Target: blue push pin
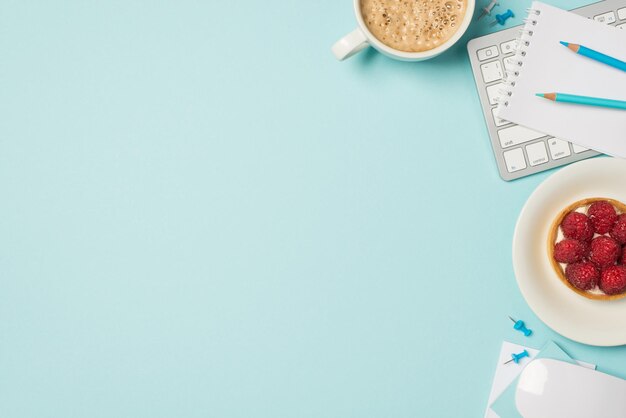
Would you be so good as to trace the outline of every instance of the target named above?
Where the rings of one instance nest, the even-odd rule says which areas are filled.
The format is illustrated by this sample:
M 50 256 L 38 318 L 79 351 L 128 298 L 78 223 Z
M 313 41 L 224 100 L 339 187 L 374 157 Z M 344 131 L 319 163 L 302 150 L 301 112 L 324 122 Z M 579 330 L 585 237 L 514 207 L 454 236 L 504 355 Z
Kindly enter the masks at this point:
M 524 351 L 518 354 L 513 354 L 511 355 L 512 359 L 504 363 L 505 364 L 507 364 L 511 362 L 516 362 L 514 363 L 519 364 L 520 360 L 526 357 L 529 357 L 529 354 L 526 349 Z
M 523 333 L 526 337 L 528 337 L 532 334 L 532 330 L 528 329 L 525 325 L 525 323 L 521 320 L 516 321 L 516 320 L 509 316 L 509 317 L 514 324 L 514 329 L 519 331 Z
M 490 26 L 494 26 L 497 24 L 504 25 L 506 21 L 507 20 L 512 17 L 514 17 L 514 14 L 511 9 L 508 9 L 505 13 L 501 14 L 496 14 L 496 20 L 491 23 Z

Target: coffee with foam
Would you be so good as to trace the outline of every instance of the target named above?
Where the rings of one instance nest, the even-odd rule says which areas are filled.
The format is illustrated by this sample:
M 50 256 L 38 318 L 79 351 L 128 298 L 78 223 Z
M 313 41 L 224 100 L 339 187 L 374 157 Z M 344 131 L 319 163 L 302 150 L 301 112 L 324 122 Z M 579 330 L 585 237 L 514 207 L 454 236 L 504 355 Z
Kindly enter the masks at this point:
M 443 44 L 457 32 L 465 16 L 468 0 L 360 0 L 361 12 L 364 22 L 371 33 L 384 44 L 396 50 L 407 52 L 419 52 L 431 50 Z

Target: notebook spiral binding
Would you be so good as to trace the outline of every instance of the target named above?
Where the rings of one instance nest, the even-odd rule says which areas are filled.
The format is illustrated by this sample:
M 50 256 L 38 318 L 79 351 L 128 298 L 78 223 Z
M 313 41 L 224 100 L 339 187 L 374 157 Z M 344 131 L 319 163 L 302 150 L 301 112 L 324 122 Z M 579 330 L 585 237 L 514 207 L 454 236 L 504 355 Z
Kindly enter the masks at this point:
M 541 11 L 536 9 L 529 8 L 527 9 L 528 17 L 524 19 L 525 26 L 519 30 L 519 34 L 517 38 L 517 49 L 515 54 L 512 58 L 513 66 L 516 67 L 512 70 L 505 70 L 504 87 L 499 90 L 499 96 L 496 100 L 499 106 L 509 106 L 508 98 L 512 96 L 512 89 L 515 85 L 516 81 L 520 74 L 521 69 L 523 65 L 523 61 L 531 42 L 531 39 L 534 33 L 534 28 L 538 25 L 538 21 Z

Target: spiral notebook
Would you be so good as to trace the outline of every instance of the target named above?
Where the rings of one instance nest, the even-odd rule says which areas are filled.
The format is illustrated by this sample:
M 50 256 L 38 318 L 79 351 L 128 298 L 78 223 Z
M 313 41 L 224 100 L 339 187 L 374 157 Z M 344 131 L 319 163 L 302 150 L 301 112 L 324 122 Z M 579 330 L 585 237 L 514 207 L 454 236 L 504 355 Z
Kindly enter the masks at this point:
M 626 100 L 626 72 L 611 67 L 574 53 L 558 42 L 563 41 L 583 45 L 626 62 L 626 31 L 581 17 L 535 0 L 532 5 L 518 44 L 518 48 L 499 100 L 498 117 L 609 155 L 626 158 L 626 111 L 554 102 L 535 96 L 536 93 L 556 92 L 621 100 Z

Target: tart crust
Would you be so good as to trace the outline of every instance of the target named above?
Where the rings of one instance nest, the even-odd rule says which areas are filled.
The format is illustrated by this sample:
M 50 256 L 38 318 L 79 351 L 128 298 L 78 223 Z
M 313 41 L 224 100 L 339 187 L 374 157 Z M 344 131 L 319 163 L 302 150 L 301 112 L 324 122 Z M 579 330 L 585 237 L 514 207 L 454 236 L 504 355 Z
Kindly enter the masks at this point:
M 562 210 L 551 225 L 550 231 L 548 237 L 548 252 L 550 261 L 560 280 L 570 289 L 580 295 L 589 299 L 598 300 L 616 300 L 626 297 L 626 292 L 616 295 L 596 294 L 581 290 L 573 286 L 566 278 L 564 269 L 561 266 L 554 258 L 554 247 L 558 234 L 559 228 L 564 217 L 569 213 L 581 207 L 588 206 L 594 202 L 599 201 L 606 201 L 612 204 L 621 213 L 626 213 L 626 204 L 609 198 L 587 198 L 573 203 Z

